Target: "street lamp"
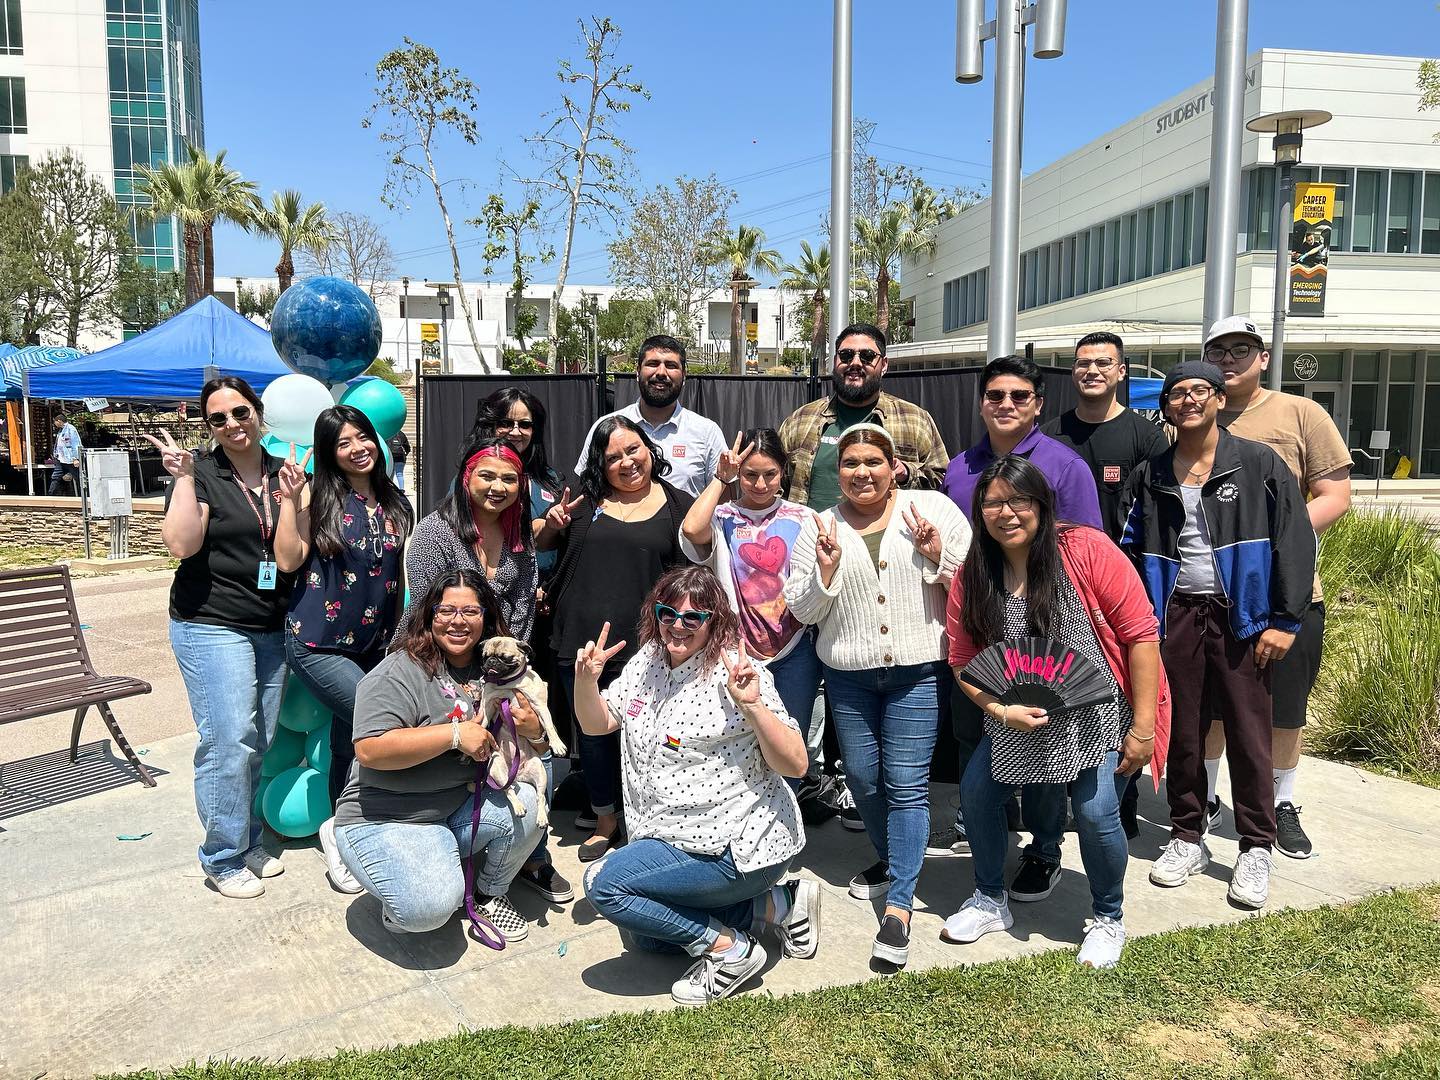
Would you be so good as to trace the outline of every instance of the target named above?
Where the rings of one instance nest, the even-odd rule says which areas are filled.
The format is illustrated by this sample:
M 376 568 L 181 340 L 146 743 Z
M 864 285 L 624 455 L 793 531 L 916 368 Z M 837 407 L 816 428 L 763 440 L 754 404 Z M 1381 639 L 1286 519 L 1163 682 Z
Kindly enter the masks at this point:
M 402 276 L 402 300 L 401 311 L 404 322 L 405 368 L 410 369 L 412 364 L 410 346 L 410 316 L 408 308 L 408 288 L 410 281 L 409 276 Z
M 740 335 L 733 335 L 732 329 L 731 360 L 732 373 L 744 374 L 749 368 L 744 359 L 748 337 L 746 330 L 748 326 L 748 306 L 751 288 L 758 283 L 749 279 L 733 283 L 740 315 Z
M 450 362 L 448 352 L 448 322 L 450 302 L 450 295 L 444 285 L 438 286 L 437 299 L 439 305 L 441 318 L 442 350 L 442 371 L 446 374 L 450 374 Z
M 1272 143 L 1278 172 L 1275 193 L 1272 230 L 1276 253 L 1270 355 L 1267 384 L 1273 390 L 1281 389 L 1283 376 L 1284 340 L 1289 274 L 1288 243 L 1282 242 L 1282 237 L 1288 240 L 1293 208 L 1293 167 L 1300 162 L 1304 128 L 1316 128 L 1332 119 L 1332 113 L 1322 110 L 1297 110 L 1263 115 L 1247 122 L 1247 130 L 1260 133 L 1273 133 Z

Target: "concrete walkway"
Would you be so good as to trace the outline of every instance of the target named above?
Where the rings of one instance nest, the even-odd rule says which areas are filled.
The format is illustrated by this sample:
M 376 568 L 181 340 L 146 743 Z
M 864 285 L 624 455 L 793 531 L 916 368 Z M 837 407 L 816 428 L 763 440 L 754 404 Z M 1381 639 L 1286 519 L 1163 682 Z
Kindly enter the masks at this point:
M 498 954 L 465 939 L 459 919 L 430 935 L 395 937 L 382 928 L 374 899 L 339 895 L 327 886 L 319 853 L 310 843 L 285 847 L 286 870 L 257 901 L 225 900 L 206 886 L 194 858 L 199 835 L 191 793 L 192 734 L 151 744 L 145 760 L 165 773 L 154 791 L 133 784 L 0 821 L 0 996 L 8 1012 L 0 1033 L 0 1076 L 69 1076 L 221 1058 L 288 1059 L 432 1038 L 479 1026 L 565 1021 L 615 1012 L 669 1007 L 668 986 L 681 973 L 681 960 L 623 953 L 617 933 L 584 902 L 552 908 L 518 885 L 515 900 L 532 922 L 529 939 Z M 1383 889 L 1440 880 L 1440 793 L 1327 762 L 1307 760 L 1301 776 L 1306 822 L 1322 855 L 1305 863 L 1278 858 L 1270 909 L 1327 905 Z M 1015 905 L 1015 930 L 960 949 L 938 941 L 940 923 L 972 889 L 969 858 L 929 859 L 919 885 L 911 969 L 981 961 L 1077 945 L 1090 902 L 1073 835 L 1065 844 L 1065 873 L 1053 897 L 1038 906 Z M 844 883 L 873 859 L 863 838 L 831 823 L 813 831 L 803 864 L 825 887 L 821 951 L 813 961 L 772 960 L 752 993 L 780 994 L 873 978 L 868 959 L 878 905 L 849 899 Z M 1144 876 L 1165 838 L 1163 803 L 1148 792 L 1127 881 L 1127 923 L 1132 935 L 1249 917 L 1227 905 L 1225 889 L 1237 849 L 1228 817 L 1211 846 L 1216 859 L 1208 874 L 1175 891 L 1152 887 Z M 555 814 L 557 863 L 578 883 L 572 814 Z M 935 817 L 948 817 L 955 789 L 935 788 Z

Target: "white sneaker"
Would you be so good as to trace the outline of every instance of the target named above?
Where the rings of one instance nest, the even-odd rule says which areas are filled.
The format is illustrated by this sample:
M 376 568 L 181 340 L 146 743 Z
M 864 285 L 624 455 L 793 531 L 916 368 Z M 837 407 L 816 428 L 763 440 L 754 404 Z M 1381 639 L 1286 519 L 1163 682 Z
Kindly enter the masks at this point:
M 266 879 L 276 877 L 284 873 L 284 868 L 282 860 L 270 855 L 262 846 L 258 845 L 244 854 L 243 859 L 245 865 L 257 878 Z
M 1174 887 L 1182 885 L 1191 877 L 1202 873 L 1208 866 L 1209 854 L 1203 842 L 1198 844 L 1188 842 L 1177 837 L 1171 839 L 1162 853 L 1152 866 L 1148 874 L 1150 882 L 1165 887 Z
M 206 875 L 222 896 L 239 899 L 255 898 L 264 895 L 265 886 L 247 866 L 222 878 Z
M 812 880 L 796 881 L 790 909 L 778 926 L 782 954 L 789 958 L 808 959 L 813 958 L 818 950 L 822 894 L 818 883 Z
M 681 1006 L 698 1007 L 730 996 L 763 968 L 768 956 L 759 941 L 750 938 L 748 952 L 739 958 L 727 961 L 712 953 L 702 955 L 672 988 L 672 999 Z
M 1268 890 L 1271 871 L 1271 855 L 1268 849 L 1253 847 L 1240 853 L 1234 868 L 1228 892 L 1229 899 L 1242 906 L 1257 909 L 1264 906 L 1268 898 Z
M 336 843 L 334 818 L 332 817 L 320 825 L 317 835 L 326 867 L 327 876 L 332 885 L 342 893 L 354 895 L 364 891 L 364 887 L 343 862 Z
M 517 910 L 507 896 L 485 897 L 477 893 L 477 911 L 487 918 L 508 944 L 524 940 L 528 935 L 529 924 L 522 914 Z
M 977 890 L 972 897 L 966 900 L 958 911 L 945 920 L 940 936 L 944 942 L 965 944 L 972 943 L 986 934 L 1010 929 L 1014 922 L 1006 899 L 995 900 Z
M 1123 921 L 1106 917 L 1097 917 L 1086 921 L 1084 939 L 1077 956 L 1077 964 L 1097 969 L 1113 968 L 1118 964 L 1127 936 Z

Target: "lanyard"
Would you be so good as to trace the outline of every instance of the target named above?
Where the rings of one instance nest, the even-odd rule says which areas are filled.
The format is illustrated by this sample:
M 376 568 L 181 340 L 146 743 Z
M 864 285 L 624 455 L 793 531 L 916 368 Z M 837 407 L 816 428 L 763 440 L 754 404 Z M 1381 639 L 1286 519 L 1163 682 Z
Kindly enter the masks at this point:
M 258 508 L 254 497 L 235 471 L 232 476 L 261 527 L 262 552 L 268 553 L 270 541 L 273 534 L 273 526 L 268 487 L 268 477 L 262 470 L 261 493 Z

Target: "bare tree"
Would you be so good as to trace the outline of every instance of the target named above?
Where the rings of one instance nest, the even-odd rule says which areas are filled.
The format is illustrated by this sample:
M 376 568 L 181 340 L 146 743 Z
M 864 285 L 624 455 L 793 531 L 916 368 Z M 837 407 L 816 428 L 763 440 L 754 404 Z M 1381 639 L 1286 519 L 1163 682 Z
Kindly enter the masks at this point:
M 331 243 L 316 251 L 301 251 L 300 267 L 303 274 L 323 274 L 341 277 L 366 290 L 372 299 L 378 300 L 392 294 L 390 283 L 397 273 L 393 250 L 379 223 L 363 214 L 343 210 L 330 218 Z
M 729 267 L 715 259 L 714 254 L 722 246 L 729 229 L 728 212 L 738 196 L 711 175 L 700 180 L 679 176 L 672 186 L 658 186 L 639 202 L 619 238 L 609 245 L 613 280 L 632 296 L 652 300 L 667 331 L 687 336 L 702 305 L 727 279 Z
M 430 185 L 446 231 L 459 306 L 464 315 L 472 347 L 480 355 L 473 311 L 466 293 L 453 227 L 435 157 L 436 140 L 448 128 L 469 144 L 477 142 L 475 84 L 457 68 L 442 68 L 434 49 L 404 37 L 404 47 L 390 51 L 376 65 L 375 101 L 362 125 L 369 128 L 382 113 L 389 121 L 378 137 L 391 153 L 390 166 L 381 200 L 391 208 L 404 205 L 402 196 Z
M 649 98 L 648 91 L 639 83 L 628 80 L 632 65 L 616 65 L 614 49 L 621 31 L 609 18 L 590 17 L 579 21 L 580 41 L 586 56 L 578 71 L 569 59 L 562 59 L 556 75 L 563 87 L 560 108 L 551 114 L 545 129 L 527 140 L 543 166 L 540 175 L 523 180 L 527 187 L 545 189 L 554 196 L 556 209 L 564 214 L 564 232 L 558 260 L 554 298 L 548 310 L 549 363 L 554 367 L 557 345 L 557 328 L 563 290 L 568 276 L 577 220 L 591 221 L 601 215 L 617 221 L 631 196 L 626 178 L 633 150 L 614 133 L 616 115 L 630 111 L 633 97 Z

